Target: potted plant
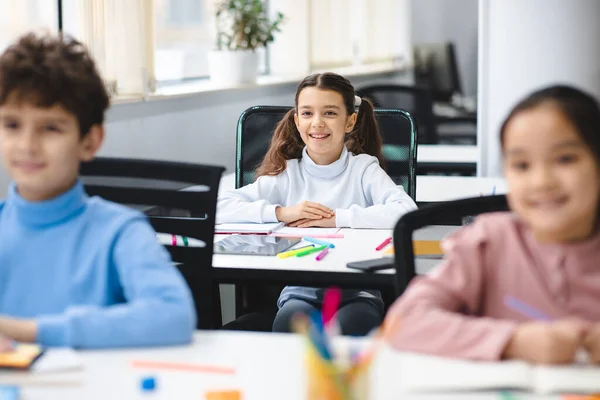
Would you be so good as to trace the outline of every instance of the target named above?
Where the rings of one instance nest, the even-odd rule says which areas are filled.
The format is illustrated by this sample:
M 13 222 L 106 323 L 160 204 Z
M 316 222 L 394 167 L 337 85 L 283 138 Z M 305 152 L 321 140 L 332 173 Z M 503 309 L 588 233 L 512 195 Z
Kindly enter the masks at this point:
M 280 31 L 280 26 L 284 18 L 283 13 L 277 13 L 273 20 L 269 19 L 262 0 L 224 0 L 217 5 L 216 12 L 216 50 L 209 52 L 209 69 L 211 81 L 227 85 L 234 85 L 254 83 L 258 74 L 258 68 L 259 58 L 256 50 L 261 47 L 265 47 L 274 40 L 274 33 Z

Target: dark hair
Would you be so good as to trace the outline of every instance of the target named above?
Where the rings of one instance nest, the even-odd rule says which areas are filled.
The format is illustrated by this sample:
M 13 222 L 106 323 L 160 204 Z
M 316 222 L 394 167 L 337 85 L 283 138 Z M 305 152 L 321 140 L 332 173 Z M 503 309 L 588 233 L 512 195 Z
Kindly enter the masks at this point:
M 304 145 L 294 121 L 294 115 L 297 111 L 299 95 L 304 88 L 311 87 L 326 90 L 333 90 L 342 96 L 346 111 L 348 116 L 355 112 L 355 92 L 354 88 L 348 79 L 335 73 L 323 73 L 308 76 L 302 80 L 297 89 L 295 97 L 295 105 L 276 126 L 269 148 L 262 162 L 256 172 L 256 176 L 271 175 L 277 175 L 285 170 L 287 160 L 301 158 Z M 373 105 L 368 99 L 363 98 L 359 107 L 356 124 L 348 136 L 345 144 L 349 151 L 355 154 L 367 154 L 377 157 L 381 166 L 385 165 L 382 154 L 382 140 L 374 112 Z
M 583 140 L 592 152 L 600 167 L 600 106 L 594 97 L 580 90 L 570 86 L 560 85 L 556 85 L 539 90 L 532 93 L 518 103 L 511 111 L 501 126 L 500 137 L 502 148 L 504 148 L 505 140 L 505 133 L 508 123 L 519 113 L 533 109 L 541 105 L 550 104 L 555 105 L 564 116 L 575 128 Z
M 92 58 L 83 44 L 68 36 L 37 35 L 32 32 L 20 38 L 0 55 L 0 106 L 10 101 L 29 102 L 39 107 L 49 107 L 60 105 L 77 118 L 81 137 L 85 136 L 93 125 L 102 124 L 104 120 L 104 114 L 109 105 L 109 97 L 103 82 Z

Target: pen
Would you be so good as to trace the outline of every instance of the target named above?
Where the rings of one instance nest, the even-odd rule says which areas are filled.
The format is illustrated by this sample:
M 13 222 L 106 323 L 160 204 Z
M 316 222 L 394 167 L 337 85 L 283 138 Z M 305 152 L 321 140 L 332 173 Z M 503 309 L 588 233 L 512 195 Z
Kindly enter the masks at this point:
M 380 251 L 381 250 L 390 243 L 391 243 L 392 239 L 392 237 L 389 237 L 386 239 L 380 244 L 376 247 L 376 251 Z
M 321 261 L 328 253 L 330 248 L 326 247 L 316 256 L 316 261 Z
M 495 195 L 496 189 L 496 185 L 494 185 L 492 191 L 491 195 Z
M 325 246 L 318 246 L 320 247 L 316 247 L 304 250 L 299 252 L 295 254 L 297 256 L 295 257 L 300 257 L 311 254 L 312 253 L 324 250 L 327 247 Z
M 303 237 L 304 242 L 305 241 L 319 245 L 324 245 L 330 248 L 335 248 L 334 244 L 328 242 L 313 238 L 309 237 Z
M 305 246 L 299 248 L 282 252 L 277 254 L 278 259 L 279 258 L 287 258 L 295 255 L 299 252 L 310 248 L 314 248 L 315 247 L 313 244 Z

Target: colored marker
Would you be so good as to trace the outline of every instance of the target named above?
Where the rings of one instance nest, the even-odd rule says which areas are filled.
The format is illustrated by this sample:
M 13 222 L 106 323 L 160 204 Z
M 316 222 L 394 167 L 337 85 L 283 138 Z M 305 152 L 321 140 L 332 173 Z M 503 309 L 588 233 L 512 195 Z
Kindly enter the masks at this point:
M 132 361 L 131 365 L 133 368 L 152 369 L 195 372 L 231 375 L 235 374 L 235 370 L 232 368 L 218 366 L 182 363 L 173 362 L 151 361 L 138 360 Z
M 390 243 L 391 243 L 392 239 L 392 237 L 388 237 L 390 238 L 385 239 L 381 244 L 376 247 L 376 251 L 380 251 L 381 250 Z
M 316 256 L 316 261 L 321 261 L 328 253 L 330 248 L 326 247 Z
M 318 246 L 320 247 L 316 247 L 304 250 L 297 253 L 296 252 L 296 257 L 300 257 L 324 250 L 327 247 L 325 246 Z
M 493 195 L 491 196 L 495 195 L 496 189 L 496 185 L 494 185 L 492 191 L 491 195 Z
M 551 317 L 538 310 L 531 306 L 512 296 L 504 296 L 504 304 L 508 307 L 520 314 L 531 319 L 536 320 L 550 321 L 553 319 Z
M 326 328 L 330 322 L 334 321 L 335 315 L 338 310 L 342 295 L 341 289 L 335 287 L 327 288 L 324 294 L 322 309 L 322 323 Z
M 279 258 L 287 258 L 296 255 L 297 253 L 307 249 L 312 248 L 311 249 L 315 247 L 312 243 L 311 245 L 304 246 L 302 247 L 287 251 L 282 252 L 277 254 L 278 259 Z
M 319 245 L 324 245 L 330 248 L 335 248 L 334 244 L 328 242 L 313 238 L 309 237 L 303 237 L 302 239 L 305 241 Z

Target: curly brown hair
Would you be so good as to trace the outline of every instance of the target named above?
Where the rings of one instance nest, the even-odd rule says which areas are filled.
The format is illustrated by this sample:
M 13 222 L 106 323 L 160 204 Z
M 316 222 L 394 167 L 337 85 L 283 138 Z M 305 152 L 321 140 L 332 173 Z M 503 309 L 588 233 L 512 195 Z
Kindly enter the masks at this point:
M 89 52 L 83 44 L 69 36 L 29 33 L 19 38 L 0 55 L 0 106 L 13 102 L 27 102 L 45 108 L 60 105 L 77 118 L 81 137 L 85 136 L 92 126 L 103 124 L 105 112 L 109 105 L 109 97 L 102 79 Z
M 304 144 L 294 122 L 294 115 L 297 111 L 298 99 L 302 90 L 307 87 L 314 87 L 325 90 L 333 90 L 342 96 L 347 115 L 355 114 L 355 90 L 349 79 L 334 73 L 323 73 L 308 76 L 302 80 L 297 89 L 295 96 L 295 105 L 276 126 L 268 151 L 256 172 L 257 177 L 267 175 L 273 176 L 282 173 L 287 165 L 287 160 L 301 158 Z M 373 104 L 367 99 L 363 97 L 358 111 L 357 120 L 353 130 L 347 136 L 346 145 L 347 149 L 354 154 L 368 154 L 376 157 L 379 161 L 380 165 L 384 167 L 384 161 L 382 153 L 382 140 L 374 112 Z

